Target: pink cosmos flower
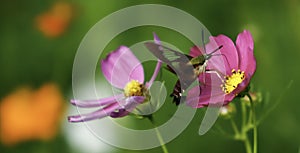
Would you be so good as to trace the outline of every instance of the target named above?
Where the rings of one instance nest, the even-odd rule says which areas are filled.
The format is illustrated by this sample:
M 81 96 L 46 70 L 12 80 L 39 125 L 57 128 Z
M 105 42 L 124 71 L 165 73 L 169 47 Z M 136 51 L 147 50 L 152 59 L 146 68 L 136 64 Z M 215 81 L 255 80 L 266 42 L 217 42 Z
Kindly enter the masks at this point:
M 144 70 L 140 62 L 131 51 L 128 47 L 124 46 L 120 46 L 119 48 L 108 55 L 105 59 L 101 61 L 101 65 L 102 71 L 105 77 L 111 85 L 115 87 L 123 90 L 123 94 L 115 95 L 111 97 L 99 99 L 100 100 L 71 100 L 71 104 L 80 107 L 89 108 L 96 107 L 100 107 L 100 109 L 94 112 L 88 114 L 84 114 L 72 116 L 67 117 L 69 122 L 80 122 L 92 120 L 102 118 L 108 116 L 115 118 L 125 116 L 129 114 L 137 105 L 148 101 L 150 97 L 148 90 L 152 84 L 156 77 L 159 71 L 162 63 L 158 61 L 154 72 L 152 77 L 150 81 L 144 84 Z M 159 39 L 155 35 L 154 39 L 156 43 L 159 43 Z
M 188 92 L 187 99 L 187 104 L 193 107 L 198 108 L 204 107 L 210 105 L 225 105 L 232 101 L 238 94 L 245 90 L 249 83 L 252 77 L 256 70 L 256 61 L 253 53 L 253 49 L 254 45 L 252 36 L 250 32 L 246 30 L 239 34 L 236 40 L 236 44 L 235 46 L 231 39 L 224 35 L 220 35 L 215 37 L 210 37 L 210 42 L 205 46 L 209 51 L 209 48 L 215 48 L 214 42 L 219 46 L 223 46 L 220 50 L 221 58 L 226 62 L 221 62 L 219 57 L 219 61 L 213 60 L 213 58 L 208 61 L 207 66 L 208 71 L 199 76 L 199 80 L 201 83 L 199 92 L 199 87 L 193 88 Z M 198 56 L 202 54 L 199 47 L 193 47 L 190 51 L 190 56 Z M 208 73 L 209 71 L 214 71 L 218 73 Z

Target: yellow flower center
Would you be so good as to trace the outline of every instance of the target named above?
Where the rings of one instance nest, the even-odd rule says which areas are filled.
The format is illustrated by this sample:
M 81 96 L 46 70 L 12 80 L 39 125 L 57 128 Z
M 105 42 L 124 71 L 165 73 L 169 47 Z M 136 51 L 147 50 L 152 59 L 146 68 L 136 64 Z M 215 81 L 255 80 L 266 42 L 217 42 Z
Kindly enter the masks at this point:
M 221 85 L 223 91 L 227 94 L 231 93 L 232 91 L 236 89 L 239 84 L 245 79 L 245 75 L 244 71 L 238 70 L 237 72 L 234 68 L 232 71 L 232 73 L 229 77 L 229 75 L 225 76 L 225 81 L 222 81 L 225 83 Z
M 145 90 L 146 92 L 146 89 L 143 84 L 139 83 L 137 80 L 133 80 L 128 83 L 126 85 L 124 89 L 124 93 L 126 97 L 135 96 L 143 96 L 144 92 Z

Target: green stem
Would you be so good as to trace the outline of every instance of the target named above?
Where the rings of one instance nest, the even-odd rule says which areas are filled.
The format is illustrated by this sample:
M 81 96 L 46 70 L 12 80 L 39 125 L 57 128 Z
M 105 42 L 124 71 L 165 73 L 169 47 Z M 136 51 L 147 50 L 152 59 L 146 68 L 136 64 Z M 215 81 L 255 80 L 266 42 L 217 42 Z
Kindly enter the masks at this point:
M 256 120 L 255 107 L 253 103 L 252 96 L 251 98 L 250 94 L 247 94 L 248 97 L 250 101 L 251 105 L 252 114 L 253 134 L 253 153 L 257 153 L 257 127 Z
M 235 139 L 239 139 L 240 137 L 239 138 L 240 134 L 240 133 L 234 120 L 232 119 L 234 118 L 230 118 L 231 124 L 235 134 L 234 137 Z
M 246 150 L 246 153 L 252 153 L 252 151 L 248 136 L 247 137 L 247 133 L 244 133 L 244 141 L 243 139 Z
M 162 149 L 164 153 L 168 153 L 167 147 L 165 145 L 162 137 L 158 129 L 156 127 L 155 130 L 160 143 Z
M 161 135 L 159 131 L 154 122 L 153 117 L 152 115 L 151 117 L 149 116 L 147 117 L 149 120 L 153 125 L 158 139 L 160 143 L 161 147 L 163 151 L 163 153 L 169 153 L 167 148 Z
M 246 125 L 247 112 L 245 103 L 243 102 L 241 103 L 242 115 L 242 130 L 243 134 L 245 131 L 243 131 Z
M 253 114 L 252 110 L 250 110 L 249 113 L 248 120 L 247 124 L 250 125 L 252 124 L 253 116 L 252 118 Z
M 247 130 L 248 132 L 246 123 L 247 117 L 247 112 L 246 105 L 243 101 L 241 104 L 242 114 L 242 120 L 241 133 L 242 141 L 244 142 L 245 150 L 246 148 L 246 153 L 252 153 L 251 145 L 248 137 L 247 132 Z

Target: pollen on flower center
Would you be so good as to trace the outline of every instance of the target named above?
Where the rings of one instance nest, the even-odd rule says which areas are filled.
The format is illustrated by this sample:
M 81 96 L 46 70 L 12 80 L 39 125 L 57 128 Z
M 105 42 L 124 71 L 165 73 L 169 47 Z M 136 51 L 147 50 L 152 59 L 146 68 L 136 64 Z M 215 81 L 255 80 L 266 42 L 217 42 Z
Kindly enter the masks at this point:
M 143 94 L 146 89 L 143 84 L 140 83 L 136 80 L 131 80 L 131 81 L 127 83 L 124 89 L 124 93 L 126 97 L 135 96 L 143 96 Z
M 231 93 L 232 91 L 236 89 L 239 84 L 245 79 L 245 75 L 244 71 L 238 70 L 237 72 L 234 68 L 232 71 L 232 73 L 229 77 L 229 75 L 225 76 L 225 81 L 222 81 L 225 83 L 221 85 L 223 91 L 227 94 Z

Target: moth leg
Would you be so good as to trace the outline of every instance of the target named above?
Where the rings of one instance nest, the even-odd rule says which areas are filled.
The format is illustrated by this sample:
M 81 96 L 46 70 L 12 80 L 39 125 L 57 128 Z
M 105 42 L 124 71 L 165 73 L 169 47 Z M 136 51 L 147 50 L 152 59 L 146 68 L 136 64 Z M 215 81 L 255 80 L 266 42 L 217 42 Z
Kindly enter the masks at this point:
M 219 77 L 222 81 L 223 79 L 220 74 L 221 73 L 215 70 L 208 70 L 204 73 L 217 74 L 218 78 Z M 204 83 L 205 81 L 205 80 L 204 78 Z M 205 78 L 205 74 L 204 77 Z

